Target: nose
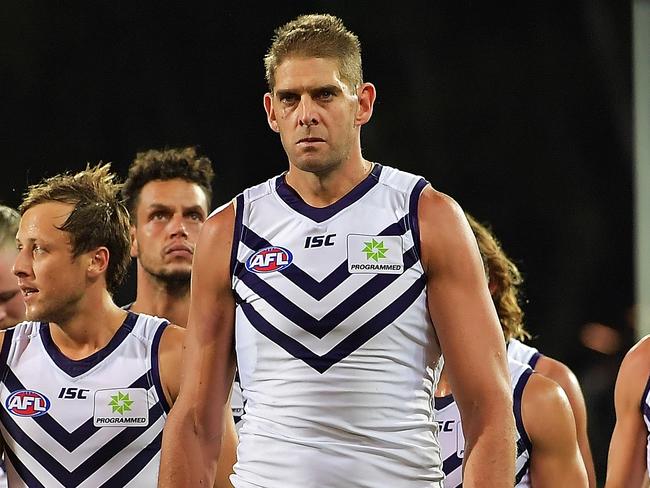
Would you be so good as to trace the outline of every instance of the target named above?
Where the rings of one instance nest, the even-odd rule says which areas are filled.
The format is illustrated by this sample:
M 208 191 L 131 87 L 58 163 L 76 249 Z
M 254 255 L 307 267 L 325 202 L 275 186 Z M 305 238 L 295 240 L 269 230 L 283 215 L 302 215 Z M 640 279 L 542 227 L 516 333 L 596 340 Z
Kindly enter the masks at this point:
M 22 249 L 17 253 L 12 270 L 13 274 L 18 277 L 23 277 L 31 275 L 31 265 L 29 259 L 26 254 L 28 253 L 28 249 Z
M 174 215 L 170 222 L 171 230 L 170 228 L 171 237 L 188 237 L 188 235 L 185 222 L 182 215 Z
M 318 124 L 319 122 L 315 103 L 313 101 L 309 96 L 302 96 L 301 98 L 299 110 L 299 123 L 301 127 L 310 127 Z

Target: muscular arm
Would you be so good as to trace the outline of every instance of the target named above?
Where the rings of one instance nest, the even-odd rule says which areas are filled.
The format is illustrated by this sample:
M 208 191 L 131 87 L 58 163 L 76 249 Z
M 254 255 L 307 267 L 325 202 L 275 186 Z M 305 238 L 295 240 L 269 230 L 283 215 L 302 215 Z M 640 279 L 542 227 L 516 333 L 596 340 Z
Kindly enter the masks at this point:
M 641 402 L 642 395 L 650 372 L 650 336 L 648 336 L 629 351 L 621 365 L 616 382 L 615 395 L 616 422 L 609 449 L 606 488 L 640 488 L 646 476 L 646 443 L 647 431 L 642 417 Z
M 596 481 L 594 465 L 588 438 L 587 427 L 587 414 L 585 401 L 578 380 L 570 369 L 562 363 L 546 356 L 541 356 L 534 368 L 537 372 L 556 382 L 563 390 L 567 397 L 571 407 L 575 421 L 578 443 L 583 461 L 586 469 L 589 481 L 589 488 L 596 488 Z
M 522 402 L 522 414 L 524 425 L 532 444 L 532 454 L 530 467 L 531 483 L 535 488 L 587 488 L 589 483 L 578 445 L 574 419 L 568 399 L 561 387 L 551 380 L 539 374 L 532 374 L 524 390 Z
M 427 187 L 419 199 L 419 215 L 422 259 L 427 276 L 428 308 L 444 355 L 450 383 L 460 410 L 466 441 L 464 477 L 464 486 L 485 488 L 512 487 L 514 477 L 515 439 L 511 392 L 502 331 L 491 299 L 476 242 L 462 211 L 450 198 Z
M 233 342 L 235 305 L 230 283 L 230 254 L 233 238 L 234 216 L 233 205 L 229 206 L 207 219 L 201 231 L 194 256 L 192 278 L 192 298 L 184 348 L 180 392 L 165 426 L 164 432 L 159 486 L 171 488 L 182 486 L 211 486 L 214 482 L 222 441 L 229 436 L 225 434 L 224 412 L 229 408 L 229 397 L 234 375 L 234 359 Z

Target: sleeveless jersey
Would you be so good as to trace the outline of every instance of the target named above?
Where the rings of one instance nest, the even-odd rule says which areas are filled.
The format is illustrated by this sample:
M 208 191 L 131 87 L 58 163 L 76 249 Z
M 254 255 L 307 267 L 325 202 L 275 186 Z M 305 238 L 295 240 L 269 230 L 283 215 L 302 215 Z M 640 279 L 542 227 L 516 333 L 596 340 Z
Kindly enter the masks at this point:
M 9 484 L 13 487 L 133 487 L 156 486 L 163 426 L 169 409 L 163 393 L 158 366 L 158 345 L 168 321 L 142 314 L 130 313 L 105 348 L 84 359 L 72 360 L 63 355 L 53 342 L 48 323 L 24 322 L 6 332 L 0 356 L 1 379 L 0 392 L 0 417 Z
M 464 455 L 465 439 L 463 433 L 459 409 L 452 395 L 442 397 L 435 397 L 435 412 L 438 425 L 438 437 L 442 453 L 445 476 L 444 488 L 457 488 L 462 486 L 462 463 Z M 513 407 L 517 432 L 517 455 L 515 467 L 516 481 L 515 488 L 530 488 L 529 469 L 531 450 L 532 446 L 523 424 L 521 404 L 524 387 L 533 371 L 529 366 L 508 358 L 508 363 L 513 391 Z
M 439 450 L 435 440 L 431 400 L 437 379 L 432 369 L 439 357 L 439 349 L 427 308 L 425 278 L 420 260 L 417 209 L 419 197 L 427 182 L 423 179 L 376 163 L 368 176 L 345 196 L 327 208 L 311 208 L 286 182 L 282 174 L 237 196 L 235 231 L 231 266 L 233 291 L 237 302 L 235 332 L 238 367 L 245 407 L 233 482 L 236 488 L 379 487 L 403 488 L 437 487 L 443 476 Z
M 650 475 L 650 378 L 649 378 L 641 398 L 641 409 L 643 417 L 648 433 L 648 438 L 646 448 L 646 458 L 648 474 Z
M 523 343 L 517 339 L 511 338 L 507 345 L 507 356 L 514 360 L 528 365 L 534 369 L 539 359 L 542 355 L 537 349 Z

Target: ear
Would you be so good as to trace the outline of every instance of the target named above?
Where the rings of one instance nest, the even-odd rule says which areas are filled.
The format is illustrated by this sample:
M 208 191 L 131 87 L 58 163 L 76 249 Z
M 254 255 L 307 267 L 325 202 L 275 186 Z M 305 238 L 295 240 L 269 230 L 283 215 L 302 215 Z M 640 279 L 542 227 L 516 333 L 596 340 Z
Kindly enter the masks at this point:
M 102 246 L 88 253 L 89 257 L 89 262 L 87 271 L 90 276 L 95 278 L 106 272 L 108 266 L 110 253 L 107 248 Z
M 358 88 L 357 93 L 358 103 L 357 112 L 355 118 L 355 125 L 360 126 L 366 124 L 372 116 L 374 103 L 376 98 L 376 90 L 374 85 L 370 83 L 364 83 Z
M 131 243 L 130 250 L 130 256 L 133 258 L 137 258 L 138 254 L 138 244 L 136 236 L 136 229 L 134 225 L 130 225 L 130 239 Z
M 265 111 L 267 115 L 267 121 L 270 127 L 274 132 L 279 133 L 279 128 L 277 122 L 275 111 L 273 105 L 273 97 L 272 93 L 268 92 L 264 96 L 264 100 L 263 100 Z

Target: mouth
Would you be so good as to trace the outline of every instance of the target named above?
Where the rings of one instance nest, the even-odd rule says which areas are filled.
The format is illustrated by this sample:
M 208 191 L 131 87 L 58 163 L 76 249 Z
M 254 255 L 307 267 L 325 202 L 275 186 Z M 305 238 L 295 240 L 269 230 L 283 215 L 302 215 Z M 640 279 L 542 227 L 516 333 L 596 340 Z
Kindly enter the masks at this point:
M 33 295 L 37 293 L 38 293 L 39 290 L 35 288 L 25 286 L 21 286 L 20 289 L 21 289 L 21 293 L 24 299 L 26 300 Z
M 194 251 L 192 247 L 188 245 L 180 244 L 175 244 L 170 246 L 165 249 L 165 255 L 192 256 Z
M 298 145 L 303 144 L 305 144 L 324 143 L 325 141 L 324 139 L 316 137 L 307 137 L 305 138 L 300 139 L 297 143 Z

